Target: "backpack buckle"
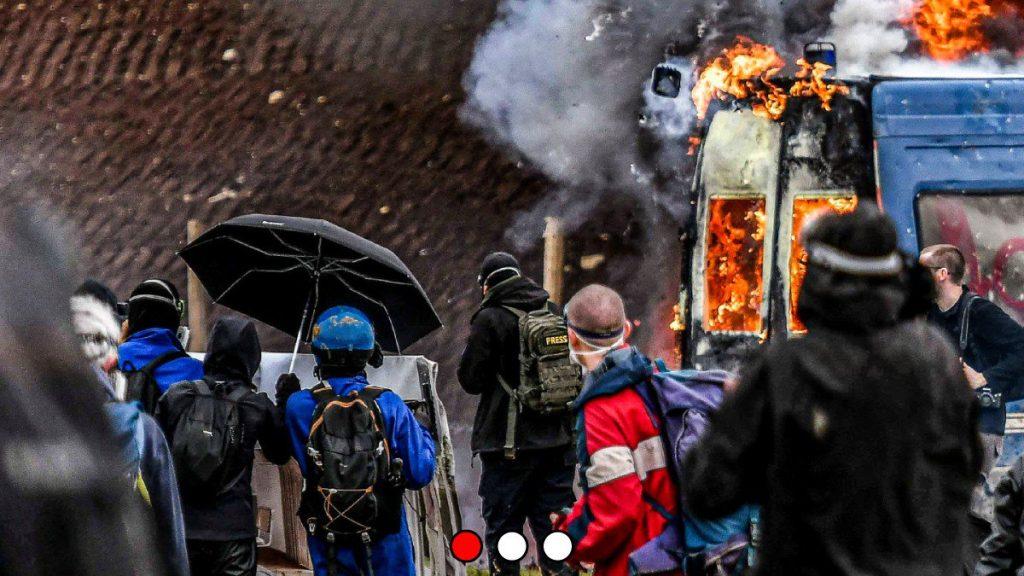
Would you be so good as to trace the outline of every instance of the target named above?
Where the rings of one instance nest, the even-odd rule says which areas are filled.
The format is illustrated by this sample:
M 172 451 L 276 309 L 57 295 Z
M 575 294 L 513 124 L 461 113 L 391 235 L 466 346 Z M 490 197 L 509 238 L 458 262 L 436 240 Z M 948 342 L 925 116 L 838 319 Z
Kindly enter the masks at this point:
M 314 463 L 317 467 L 322 468 L 323 464 L 321 457 L 320 452 L 316 450 L 310 445 L 307 449 L 307 455 L 312 459 Z
M 315 535 L 316 526 L 316 522 L 315 518 L 309 518 L 307 521 L 307 525 L 310 536 Z

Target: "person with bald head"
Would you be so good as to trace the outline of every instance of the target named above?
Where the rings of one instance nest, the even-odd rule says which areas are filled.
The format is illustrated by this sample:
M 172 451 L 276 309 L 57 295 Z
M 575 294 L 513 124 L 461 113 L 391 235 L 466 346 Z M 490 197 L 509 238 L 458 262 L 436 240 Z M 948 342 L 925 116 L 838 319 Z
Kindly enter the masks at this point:
M 637 387 L 649 378 L 653 369 L 650 360 L 635 348 L 627 344 L 631 330 L 621 295 L 610 288 L 595 284 L 581 289 L 566 305 L 566 321 L 571 354 L 586 373 L 584 388 L 575 404 L 577 455 L 580 462 L 579 479 L 583 493 L 566 516 L 556 519 L 557 527 L 569 535 L 575 547 L 570 562 L 592 565 L 596 576 L 629 574 L 629 555 L 662 532 L 677 508 L 677 492 L 667 468 L 658 423 L 647 409 Z

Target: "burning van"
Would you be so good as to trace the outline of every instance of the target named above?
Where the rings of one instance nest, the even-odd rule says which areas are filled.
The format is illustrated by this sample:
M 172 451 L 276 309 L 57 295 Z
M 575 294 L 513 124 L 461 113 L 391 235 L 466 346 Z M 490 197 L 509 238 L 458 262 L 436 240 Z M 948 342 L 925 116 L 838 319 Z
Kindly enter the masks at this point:
M 791 79 L 775 78 L 785 64 L 771 49 L 740 38 L 737 53 L 725 54 L 702 70 L 691 95 L 702 121 L 694 137 L 698 140 L 696 169 L 692 184 L 696 207 L 684 229 L 683 271 L 677 321 L 684 365 L 734 368 L 744 356 L 770 338 L 797 336 L 806 330 L 795 313 L 806 259 L 797 236 L 807 216 L 820 210 L 851 211 L 860 202 L 876 202 L 898 223 L 901 248 L 914 255 L 926 245 L 942 242 L 958 245 L 968 257 L 970 287 L 1024 322 L 1024 78 L 983 79 L 832 78 L 835 55 L 826 44 L 815 44 L 798 63 L 800 71 Z

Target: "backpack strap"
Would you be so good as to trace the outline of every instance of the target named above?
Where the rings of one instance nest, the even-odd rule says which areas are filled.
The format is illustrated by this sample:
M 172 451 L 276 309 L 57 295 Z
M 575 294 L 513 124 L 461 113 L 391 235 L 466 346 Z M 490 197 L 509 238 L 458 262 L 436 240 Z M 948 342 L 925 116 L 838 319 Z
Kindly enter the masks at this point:
M 200 379 L 192 382 L 197 394 L 203 396 L 211 396 L 213 392 L 208 382 L 204 379 Z
M 226 400 L 236 403 L 240 403 L 245 397 L 249 395 L 252 391 L 249 387 L 243 384 L 240 384 L 231 389 L 225 396 Z
M 969 329 L 970 313 L 973 303 L 981 297 L 974 294 L 969 294 L 964 306 L 961 317 L 958 343 L 961 356 L 966 349 L 969 336 Z
M 512 460 L 516 458 L 516 449 L 515 442 L 518 414 L 520 410 L 520 399 L 515 390 L 499 373 L 496 378 L 509 397 L 506 425 L 506 430 L 504 450 L 505 459 Z M 514 314 L 517 320 L 521 332 L 523 319 L 528 316 L 528 312 L 508 305 L 501 305 L 502 308 Z M 520 370 L 522 370 L 522 364 L 524 360 L 523 337 L 520 332 L 519 339 L 520 352 L 519 356 Z
M 158 356 L 140 369 L 137 371 L 144 372 L 148 377 L 153 377 L 153 373 L 160 367 L 167 363 L 177 359 L 189 356 L 186 352 L 180 349 L 175 349 Z

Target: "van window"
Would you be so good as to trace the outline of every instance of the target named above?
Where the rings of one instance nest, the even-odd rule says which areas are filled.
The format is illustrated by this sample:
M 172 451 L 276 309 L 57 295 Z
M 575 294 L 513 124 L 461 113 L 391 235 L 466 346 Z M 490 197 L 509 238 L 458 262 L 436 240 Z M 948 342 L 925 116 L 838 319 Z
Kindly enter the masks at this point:
M 788 282 L 789 287 L 788 312 L 788 329 L 790 333 L 799 333 L 806 332 L 806 328 L 796 315 L 799 294 L 806 271 L 807 254 L 799 235 L 808 218 L 821 212 L 849 213 L 857 207 L 857 197 L 853 195 L 828 196 L 824 195 L 800 195 L 793 198 L 793 205 L 788 264 L 789 277 Z
M 966 282 L 974 292 L 991 300 L 1000 306 L 1018 321 L 1024 323 L 1024 191 L 1009 191 L 997 193 L 958 190 L 954 191 L 926 191 L 917 197 L 918 226 L 921 248 L 936 244 L 953 244 L 963 252 L 967 263 Z
M 766 201 L 764 197 L 753 196 L 739 197 L 720 196 L 710 198 L 707 211 L 708 218 L 706 231 L 704 289 L 704 329 L 710 332 L 742 332 L 761 333 L 763 329 L 762 311 L 765 220 Z

